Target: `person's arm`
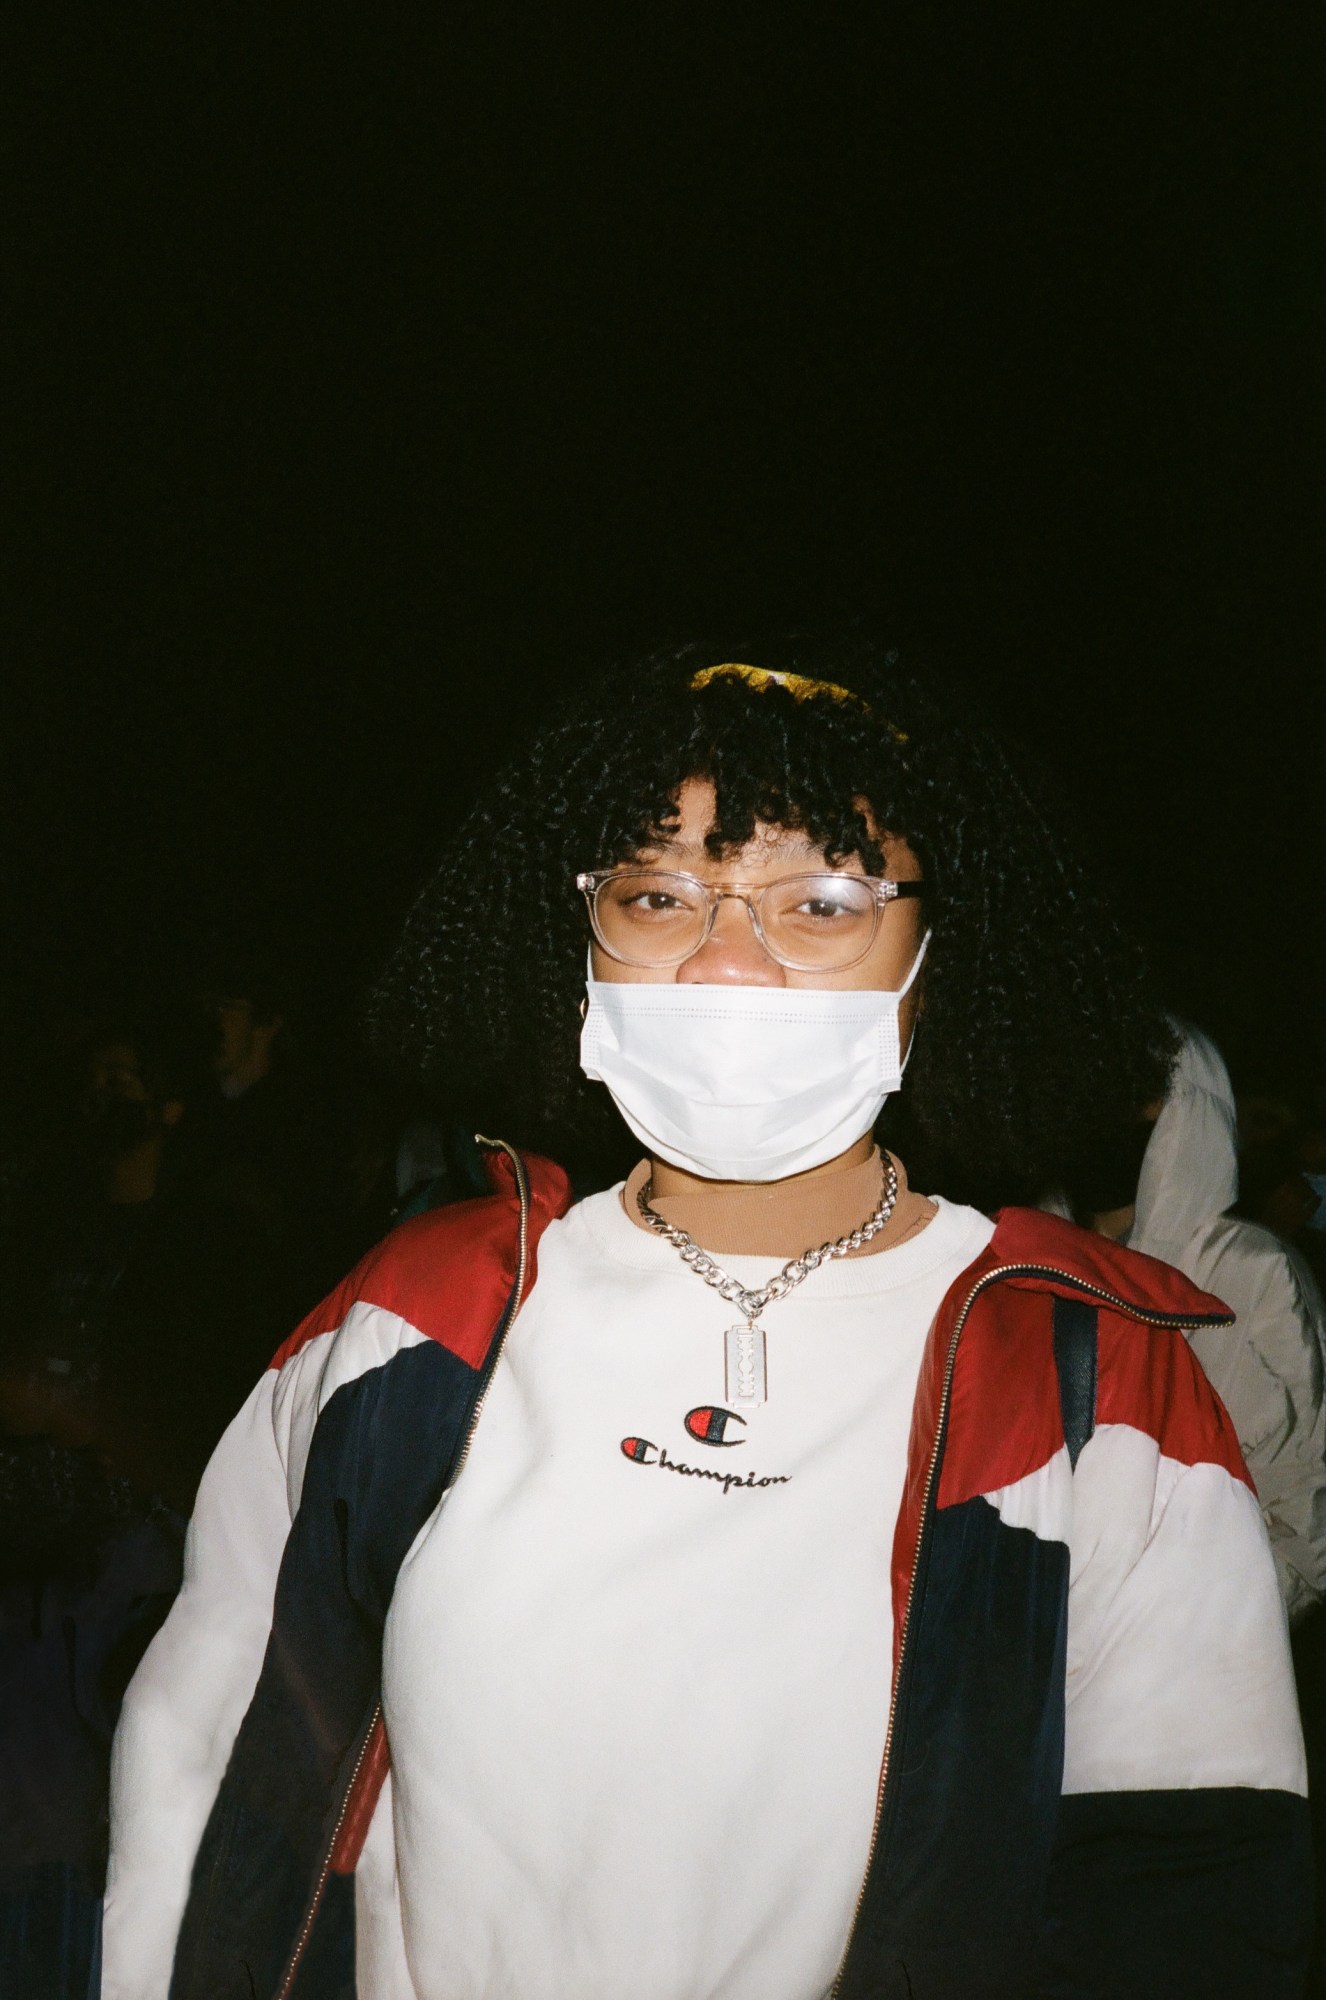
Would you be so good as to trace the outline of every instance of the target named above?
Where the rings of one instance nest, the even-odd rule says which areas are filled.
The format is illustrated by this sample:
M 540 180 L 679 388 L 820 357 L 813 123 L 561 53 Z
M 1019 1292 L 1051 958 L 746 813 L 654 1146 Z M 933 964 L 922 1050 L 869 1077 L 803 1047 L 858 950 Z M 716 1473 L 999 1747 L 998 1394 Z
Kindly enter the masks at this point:
M 1326 1429 L 1319 1302 L 1310 1299 L 1287 1252 L 1267 1231 L 1231 1220 L 1223 1223 L 1209 1272 L 1203 1267 L 1202 1282 L 1224 1299 L 1238 1316 L 1232 1328 L 1198 1330 L 1190 1342 L 1231 1417 L 1266 1520 L 1283 1596 L 1293 1623 L 1326 1595 Z
M 1066 1754 L 1059 1834 L 1049 1887 L 1042 1994 L 1051 2000 L 1299 2000 L 1311 1929 L 1311 1883 L 1305 1771 L 1284 1613 L 1261 1511 L 1241 1467 L 1228 1419 L 1183 1341 L 1159 1334 L 1169 1351 L 1133 1421 L 1100 1421 L 1075 1473 L 1066 1691 Z
M 188 1894 L 195 1855 L 234 1741 L 257 1682 L 270 1630 L 273 1594 L 290 1521 L 286 1474 L 273 1426 L 274 1371 L 267 1372 L 225 1433 L 202 1480 L 186 1546 L 184 1585 L 164 1625 L 146 1652 L 126 1695 L 112 1757 L 112 1839 L 105 1905 L 102 2000 L 167 2000 L 177 1935 Z

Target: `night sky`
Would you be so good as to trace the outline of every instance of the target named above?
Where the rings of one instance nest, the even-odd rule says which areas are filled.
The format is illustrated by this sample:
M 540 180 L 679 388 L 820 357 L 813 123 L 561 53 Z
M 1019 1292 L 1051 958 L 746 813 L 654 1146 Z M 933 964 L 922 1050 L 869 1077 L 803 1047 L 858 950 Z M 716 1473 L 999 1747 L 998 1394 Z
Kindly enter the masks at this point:
M 1181 1005 L 1224 1035 L 1249 1074 L 1263 1052 L 1323 1071 L 1322 362 L 1323 16 L 1304 5 L 1183 8 L 597 5 L 539 8 L 464 4 L 404 9 L 16 8 L 6 29 L 4 138 L 10 187 L 6 580 L 13 791 L 9 930 L 19 1017 L 167 975 L 193 936 L 221 917 L 275 930 L 324 992 L 354 993 L 450 824 L 550 689 L 603 660 L 690 631 L 863 617 L 910 653 L 964 669 L 1056 773 Z

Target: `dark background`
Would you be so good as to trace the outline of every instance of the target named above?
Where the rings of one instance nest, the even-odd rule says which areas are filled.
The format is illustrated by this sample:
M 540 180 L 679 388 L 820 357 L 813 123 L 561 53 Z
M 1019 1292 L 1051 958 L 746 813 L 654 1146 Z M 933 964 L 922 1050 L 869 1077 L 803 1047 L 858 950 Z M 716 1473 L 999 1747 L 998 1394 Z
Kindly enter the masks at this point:
M 863 615 L 910 652 L 965 668 L 1070 789 L 1178 1004 L 1218 1031 L 1243 1069 L 1322 1068 L 1322 213 L 1321 10 L 1271 1 L 1191 8 L 695 5 L 265 10 L 125 4 L 91 10 L 21 5 L 7 16 L 4 136 L 11 193 L 7 578 L 13 1047 L 59 1003 L 169 976 L 212 921 L 251 923 L 288 943 L 317 991 L 349 1007 L 448 825 L 548 691 L 605 657 L 688 631 Z

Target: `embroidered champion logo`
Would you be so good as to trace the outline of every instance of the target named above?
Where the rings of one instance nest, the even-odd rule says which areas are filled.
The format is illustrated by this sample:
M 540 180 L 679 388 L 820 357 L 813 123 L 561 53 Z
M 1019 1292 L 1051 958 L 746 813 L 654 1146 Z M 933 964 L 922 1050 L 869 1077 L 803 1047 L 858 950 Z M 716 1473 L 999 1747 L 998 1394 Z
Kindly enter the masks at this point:
M 710 1466 L 692 1466 L 670 1457 L 666 1447 L 635 1436 L 629 1436 L 621 1440 L 620 1449 L 623 1455 L 632 1462 L 665 1470 L 686 1478 L 716 1483 L 724 1498 L 733 1488 L 744 1490 L 768 1488 L 790 1482 L 790 1475 L 756 1476 L 753 1470 L 743 1476 L 736 1472 L 724 1474 Z
M 735 1412 L 716 1406 L 700 1406 L 689 1411 L 684 1418 L 684 1425 L 689 1434 L 699 1442 L 713 1446 L 729 1448 L 743 1444 L 745 1440 L 739 1436 L 727 1436 L 726 1432 L 733 1425 L 744 1427 L 746 1420 Z

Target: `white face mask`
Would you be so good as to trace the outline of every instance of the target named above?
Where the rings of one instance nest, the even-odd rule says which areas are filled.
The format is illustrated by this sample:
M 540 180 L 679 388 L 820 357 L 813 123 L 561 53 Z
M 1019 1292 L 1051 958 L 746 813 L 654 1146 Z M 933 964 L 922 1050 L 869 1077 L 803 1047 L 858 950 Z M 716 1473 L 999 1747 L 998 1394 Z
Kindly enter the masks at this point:
M 900 1089 L 906 1059 L 901 1050 L 898 1011 L 920 968 L 931 935 L 927 930 L 903 987 L 896 992 L 755 986 L 599 982 L 590 975 L 579 1059 L 588 1078 L 604 1082 L 626 1123 L 653 1155 L 704 1178 L 756 1182 L 773 1181 L 820 1165 L 844 1151 L 872 1127 L 887 1097 Z

